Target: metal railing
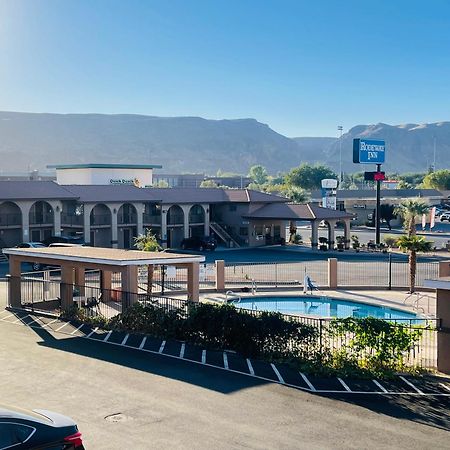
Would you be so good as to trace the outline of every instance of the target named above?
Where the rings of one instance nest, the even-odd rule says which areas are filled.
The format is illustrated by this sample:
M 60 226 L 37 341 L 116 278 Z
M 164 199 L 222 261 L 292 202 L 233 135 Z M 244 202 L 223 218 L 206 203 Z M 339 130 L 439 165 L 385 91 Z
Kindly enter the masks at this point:
M 12 213 L 10 214 L 0 214 L 0 227 L 14 226 L 18 226 L 22 225 L 22 215 L 20 214 L 16 214 Z
M 73 226 L 83 226 L 84 222 L 84 217 L 83 215 L 71 214 L 67 214 L 63 213 L 62 215 L 61 213 L 61 223 L 62 225 Z

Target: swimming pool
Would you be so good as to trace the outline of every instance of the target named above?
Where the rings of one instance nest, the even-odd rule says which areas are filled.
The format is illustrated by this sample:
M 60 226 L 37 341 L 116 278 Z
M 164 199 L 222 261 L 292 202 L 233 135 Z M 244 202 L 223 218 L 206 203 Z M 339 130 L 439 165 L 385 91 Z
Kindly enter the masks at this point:
M 348 300 L 321 296 L 323 297 L 301 296 L 296 297 L 284 296 L 255 296 L 253 297 L 243 297 L 239 301 L 233 302 L 238 308 L 242 308 L 263 311 L 275 311 L 286 314 L 309 315 L 319 317 L 333 317 L 342 318 L 349 317 L 362 318 L 370 316 L 381 319 L 415 319 L 419 317 L 416 314 L 393 308 Z

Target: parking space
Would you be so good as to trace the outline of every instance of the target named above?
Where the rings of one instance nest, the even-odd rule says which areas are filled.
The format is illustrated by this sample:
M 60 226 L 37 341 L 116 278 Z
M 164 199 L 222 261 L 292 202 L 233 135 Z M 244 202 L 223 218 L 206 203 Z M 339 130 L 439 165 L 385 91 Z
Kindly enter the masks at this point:
M 416 377 L 398 376 L 392 379 L 377 380 L 328 377 L 320 377 L 302 373 L 285 364 L 265 362 L 253 359 L 247 359 L 233 352 L 212 351 L 201 347 L 177 341 L 160 339 L 155 337 L 117 331 L 105 331 L 82 324 L 63 321 L 56 318 L 23 312 L 1 311 L 0 316 L 0 321 L 35 328 L 42 328 L 57 335 L 66 335 L 98 341 L 107 344 L 117 345 L 126 348 L 132 348 L 147 352 L 184 360 L 228 371 L 236 372 L 249 376 L 303 390 L 323 394 L 360 394 L 440 396 L 450 397 L 450 382 L 449 378 L 431 377 Z

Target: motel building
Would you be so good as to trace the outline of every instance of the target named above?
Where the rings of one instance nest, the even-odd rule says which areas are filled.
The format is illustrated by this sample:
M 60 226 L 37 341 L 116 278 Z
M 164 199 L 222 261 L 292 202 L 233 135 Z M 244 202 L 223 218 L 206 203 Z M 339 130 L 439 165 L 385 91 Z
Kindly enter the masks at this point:
M 283 243 L 286 241 L 286 226 L 297 221 L 310 221 L 312 229 L 311 245 L 317 248 L 319 223 L 323 221 L 328 225 L 329 241 L 333 244 L 336 223 L 342 223 L 347 247 L 349 247 L 351 214 L 313 205 L 303 205 L 289 204 L 287 198 L 245 189 L 185 188 L 153 188 L 153 170 L 162 166 L 150 165 L 89 164 L 51 166 L 56 169 L 56 181 L 0 181 L 0 248 L 12 247 L 22 242 L 38 242 L 52 236 L 81 236 L 86 244 L 97 247 L 107 247 L 128 249 L 133 247 L 133 238 L 149 229 L 160 238 L 165 247 L 178 248 L 183 238 L 194 236 L 210 236 L 213 232 L 219 243 L 229 247 L 251 247 Z

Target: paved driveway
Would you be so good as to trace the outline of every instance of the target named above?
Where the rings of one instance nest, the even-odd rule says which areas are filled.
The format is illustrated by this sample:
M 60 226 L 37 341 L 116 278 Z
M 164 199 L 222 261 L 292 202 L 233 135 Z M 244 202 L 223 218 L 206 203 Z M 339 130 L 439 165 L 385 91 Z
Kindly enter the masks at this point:
M 32 321 L 33 317 L 17 318 L 0 321 L 0 366 L 1 374 L 0 393 L 3 402 L 29 408 L 47 408 L 74 417 L 84 434 L 87 449 L 149 449 L 186 448 L 195 449 L 264 448 L 347 449 L 376 448 L 441 449 L 448 448 L 450 424 L 448 397 L 420 395 L 350 395 L 339 392 L 326 397 L 258 378 L 159 354 L 162 342 L 155 344 L 155 353 L 139 351 L 141 343 L 134 348 L 105 343 L 106 334 L 94 332 L 89 339 L 83 338 L 84 331 L 69 324 Z M 118 343 L 121 337 L 111 335 L 107 340 Z M 181 350 L 164 346 L 162 353 Z

